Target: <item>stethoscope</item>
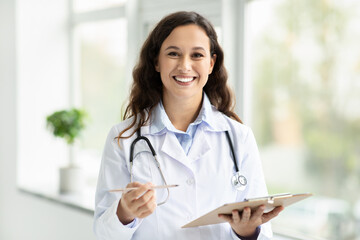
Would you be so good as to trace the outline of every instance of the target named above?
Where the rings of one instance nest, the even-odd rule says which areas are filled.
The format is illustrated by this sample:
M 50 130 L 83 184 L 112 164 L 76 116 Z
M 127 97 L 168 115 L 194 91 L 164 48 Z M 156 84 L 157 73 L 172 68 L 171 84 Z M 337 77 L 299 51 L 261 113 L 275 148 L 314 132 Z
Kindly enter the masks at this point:
M 232 155 L 232 159 L 234 164 L 235 170 L 235 172 L 231 179 L 231 182 L 234 187 L 239 191 L 244 191 L 247 185 L 247 180 L 245 176 L 240 173 L 237 163 L 236 154 L 235 156 L 233 145 L 228 131 L 225 131 L 225 132 Z M 150 141 L 147 137 L 143 136 L 141 136 L 141 132 L 139 128 L 137 131 L 137 136 L 135 140 L 131 143 L 130 150 L 130 182 L 132 182 L 133 178 L 133 172 L 132 172 L 134 157 L 133 159 L 134 148 L 136 143 L 141 140 L 144 140 L 147 144 L 154 158 L 157 167 L 160 173 L 162 179 L 165 185 L 167 185 L 165 178 L 161 169 L 160 164 L 156 157 L 157 155 Z M 165 188 L 167 189 L 167 196 L 165 200 L 163 202 L 157 203 L 158 206 L 163 204 L 168 200 L 170 191 L 169 192 L 169 188 Z

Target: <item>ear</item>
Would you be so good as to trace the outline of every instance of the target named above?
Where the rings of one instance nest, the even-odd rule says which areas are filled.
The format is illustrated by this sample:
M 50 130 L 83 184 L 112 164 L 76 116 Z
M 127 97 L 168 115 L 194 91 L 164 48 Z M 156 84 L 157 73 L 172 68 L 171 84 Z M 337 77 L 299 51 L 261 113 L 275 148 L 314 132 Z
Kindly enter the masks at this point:
M 216 62 L 216 56 L 217 58 L 216 54 L 213 54 L 210 60 L 210 63 L 209 74 L 211 74 L 214 66 Z
M 158 59 L 156 59 L 154 63 L 155 67 L 155 70 L 158 72 L 160 72 L 160 68 L 158 63 Z

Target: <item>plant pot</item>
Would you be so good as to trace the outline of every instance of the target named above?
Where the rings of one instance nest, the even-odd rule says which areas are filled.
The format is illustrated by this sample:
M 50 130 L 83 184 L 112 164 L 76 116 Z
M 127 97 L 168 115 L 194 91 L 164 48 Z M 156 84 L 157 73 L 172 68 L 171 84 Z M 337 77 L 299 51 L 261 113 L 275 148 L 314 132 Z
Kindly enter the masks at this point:
M 83 172 L 81 168 L 75 167 L 64 167 L 59 169 L 59 173 L 60 179 L 59 178 L 60 188 L 60 193 L 80 193 L 84 185 L 84 179 Z

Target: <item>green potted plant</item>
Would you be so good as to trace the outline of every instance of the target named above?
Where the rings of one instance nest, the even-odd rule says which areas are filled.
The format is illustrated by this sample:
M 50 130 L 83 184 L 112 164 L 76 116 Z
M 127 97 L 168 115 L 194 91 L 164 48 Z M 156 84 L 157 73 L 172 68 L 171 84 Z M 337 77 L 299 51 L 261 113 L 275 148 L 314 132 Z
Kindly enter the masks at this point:
M 73 109 L 57 111 L 50 115 L 46 119 L 48 128 L 49 128 L 55 137 L 59 137 L 64 139 L 69 146 L 69 162 L 68 166 L 60 168 L 59 177 L 59 189 L 61 193 L 70 193 L 79 192 L 82 187 L 84 178 L 83 178 L 81 169 L 78 167 L 76 165 L 74 157 L 74 145 L 75 141 L 79 136 L 82 131 L 85 127 L 85 121 L 86 115 L 85 111 L 75 108 L 71 108 Z

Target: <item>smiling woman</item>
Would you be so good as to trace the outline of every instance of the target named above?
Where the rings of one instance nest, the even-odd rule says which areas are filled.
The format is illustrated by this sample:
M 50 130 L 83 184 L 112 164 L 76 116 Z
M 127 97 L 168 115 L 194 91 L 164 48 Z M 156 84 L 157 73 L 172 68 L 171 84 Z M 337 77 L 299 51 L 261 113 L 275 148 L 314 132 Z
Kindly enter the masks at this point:
M 211 209 L 230 202 L 242 201 L 246 198 L 265 196 L 267 192 L 256 143 L 251 130 L 243 124 L 232 109 L 234 101 L 227 84 L 227 77 L 223 61 L 223 52 L 218 43 L 215 30 L 205 18 L 194 12 L 176 12 L 162 19 L 150 34 L 142 48 L 139 61 L 133 72 L 134 79 L 129 103 L 124 116 L 124 121 L 114 126 L 109 133 L 105 147 L 101 165 L 96 196 L 95 219 L 95 234 L 102 239 L 241 239 L 269 239 L 273 236 L 269 222 L 284 208 L 278 207 L 264 214 L 264 205 L 251 212 L 250 208 L 245 208 L 240 214 L 236 209 L 229 215 L 219 215 L 226 224 L 219 224 L 187 229 L 180 228 L 186 223 Z M 155 190 L 152 186 L 164 184 L 165 177 L 172 184 L 179 184 L 178 188 L 172 189 L 165 204 L 157 205 L 157 197 L 162 201 L 165 190 Z M 232 183 L 231 178 L 235 173 L 247 179 L 246 187 L 238 189 Z M 135 190 L 117 195 L 107 190 L 126 186 Z

